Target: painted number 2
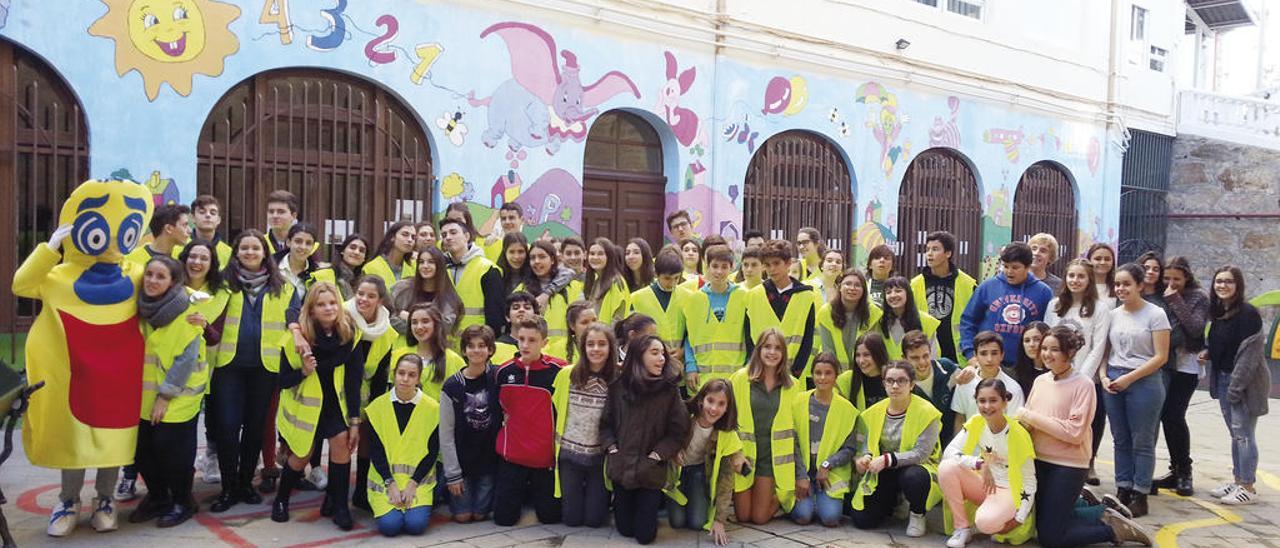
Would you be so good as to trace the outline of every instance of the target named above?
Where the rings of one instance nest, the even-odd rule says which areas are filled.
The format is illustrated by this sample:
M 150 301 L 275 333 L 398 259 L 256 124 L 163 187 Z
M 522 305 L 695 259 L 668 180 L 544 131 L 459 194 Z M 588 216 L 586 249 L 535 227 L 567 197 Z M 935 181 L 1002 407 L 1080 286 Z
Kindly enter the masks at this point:
M 371 63 L 378 64 L 386 64 L 396 61 L 396 51 L 382 48 L 381 46 L 393 40 L 398 33 L 399 24 L 397 19 L 393 16 L 389 14 L 383 14 L 375 22 L 378 27 L 386 27 L 386 31 L 380 36 L 368 42 L 365 47 L 364 52 Z
M 323 36 L 312 35 L 308 37 L 307 44 L 310 48 L 321 51 L 326 51 L 338 48 L 346 39 L 346 23 L 343 14 L 347 6 L 347 0 L 337 0 L 336 7 L 322 10 L 322 17 L 329 21 L 332 28 L 328 34 Z

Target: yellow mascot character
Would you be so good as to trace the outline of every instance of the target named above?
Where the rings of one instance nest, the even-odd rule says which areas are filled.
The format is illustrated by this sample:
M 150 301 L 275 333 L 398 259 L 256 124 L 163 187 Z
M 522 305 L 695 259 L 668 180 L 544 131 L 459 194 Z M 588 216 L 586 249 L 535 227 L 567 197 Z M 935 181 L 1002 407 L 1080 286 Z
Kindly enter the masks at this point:
M 39 244 L 14 275 L 13 294 L 42 301 L 43 307 L 29 332 L 26 344 L 27 375 L 31 384 L 43 381 L 46 386 L 32 396 L 23 429 L 23 444 L 29 460 L 37 466 L 62 469 L 115 467 L 133 462 L 142 389 L 144 342 L 137 317 L 137 293 L 144 268 L 122 260 L 142 238 L 155 206 L 146 187 L 128 180 L 88 180 L 76 188 L 63 205 L 58 226 L 48 244 Z

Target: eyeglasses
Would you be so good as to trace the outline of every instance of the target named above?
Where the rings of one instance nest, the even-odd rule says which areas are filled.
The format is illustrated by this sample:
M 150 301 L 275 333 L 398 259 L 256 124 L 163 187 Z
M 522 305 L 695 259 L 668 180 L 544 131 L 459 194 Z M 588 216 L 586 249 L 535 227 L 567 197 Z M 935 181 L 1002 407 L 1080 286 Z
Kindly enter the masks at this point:
M 910 384 L 910 379 L 904 378 L 886 378 L 882 379 L 885 386 L 904 386 Z

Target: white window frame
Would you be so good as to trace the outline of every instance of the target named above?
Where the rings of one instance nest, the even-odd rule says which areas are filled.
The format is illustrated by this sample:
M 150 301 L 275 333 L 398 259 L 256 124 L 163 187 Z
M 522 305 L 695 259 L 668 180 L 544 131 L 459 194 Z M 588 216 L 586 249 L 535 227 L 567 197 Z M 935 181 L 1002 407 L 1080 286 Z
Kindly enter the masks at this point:
M 984 21 L 986 16 L 987 11 L 986 0 L 909 0 L 910 2 L 922 6 L 926 9 L 934 9 L 947 14 L 958 16 L 975 21 Z M 978 11 L 977 18 L 951 8 L 953 3 L 965 4 L 969 6 L 976 7 Z
M 1131 7 L 1130 40 L 1143 43 L 1147 42 L 1149 10 L 1135 3 Z

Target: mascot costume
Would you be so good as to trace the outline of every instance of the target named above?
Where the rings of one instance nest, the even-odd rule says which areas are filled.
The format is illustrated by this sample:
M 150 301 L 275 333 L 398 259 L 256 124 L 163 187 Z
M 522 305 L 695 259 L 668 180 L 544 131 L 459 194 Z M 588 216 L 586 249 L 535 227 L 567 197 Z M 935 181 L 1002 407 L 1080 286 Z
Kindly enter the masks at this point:
M 144 340 L 138 325 L 136 300 L 144 267 L 122 260 L 141 240 L 153 211 L 153 199 L 145 186 L 126 180 L 89 180 L 77 187 L 63 204 L 58 226 L 48 244 L 39 244 L 14 275 L 13 292 L 17 296 L 40 300 L 44 305 L 29 332 L 26 344 L 27 373 L 31 384 L 44 381 L 45 387 L 32 396 L 29 411 L 24 415 L 23 444 L 31 464 L 64 470 L 115 467 L 133 463 L 141 404 Z

